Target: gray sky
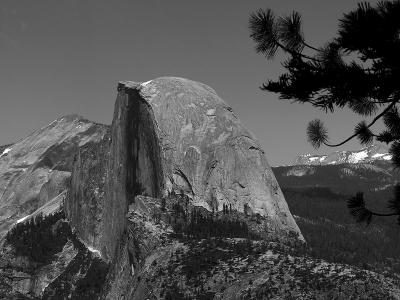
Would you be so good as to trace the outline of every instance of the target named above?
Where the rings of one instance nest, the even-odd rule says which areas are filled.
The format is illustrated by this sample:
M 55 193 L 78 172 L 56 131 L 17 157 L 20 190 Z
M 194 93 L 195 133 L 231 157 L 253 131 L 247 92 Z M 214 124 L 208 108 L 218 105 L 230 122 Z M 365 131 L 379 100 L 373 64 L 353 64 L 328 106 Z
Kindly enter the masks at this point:
M 161 76 L 179 76 L 206 83 L 215 89 L 220 96 L 231 105 L 244 124 L 259 138 L 265 149 L 270 165 L 277 165 L 292 161 L 297 154 L 314 152 L 306 140 L 305 132 L 308 121 L 318 117 L 326 121 L 332 141 L 339 140 L 351 133 L 359 118 L 347 110 L 329 116 L 308 105 L 293 104 L 288 101 L 278 99 L 277 95 L 261 91 L 258 87 L 268 78 L 277 78 L 281 69 L 279 59 L 268 61 L 256 53 L 247 28 L 249 14 L 257 9 L 270 7 L 278 14 L 297 10 L 303 15 L 304 31 L 308 42 L 317 46 L 322 45 L 336 33 L 338 20 L 344 13 L 356 7 L 357 0 L 272 0 L 268 1 L 210 0 L 160 0 L 110 1 L 96 0 L 88 1 L 76 0 L 60 1 L 2 0 L 0 7 L 0 144 L 12 143 L 64 114 L 77 113 L 91 120 L 111 124 L 118 80 L 146 81 Z M 341 149 L 356 149 L 360 147 L 358 143 L 354 142 Z M 325 148 L 318 153 L 333 151 Z

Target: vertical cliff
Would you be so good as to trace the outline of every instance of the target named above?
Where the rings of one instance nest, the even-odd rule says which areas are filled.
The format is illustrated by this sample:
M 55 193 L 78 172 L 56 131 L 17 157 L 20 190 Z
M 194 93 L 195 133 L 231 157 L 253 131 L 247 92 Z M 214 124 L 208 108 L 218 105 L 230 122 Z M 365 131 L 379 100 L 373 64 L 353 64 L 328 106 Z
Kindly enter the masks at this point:
M 259 231 L 263 236 L 285 238 L 293 234 L 302 240 L 301 234 L 289 210 L 283 195 L 266 159 L 264 151 L 255 137 L 245 128 L 229 106 L 210 88 L 206 85 L 185 79 L 168 77 L 156 79 L 143 84 L 126 81 L 119 83 L 114 115 L 107 146 L 97 148 L 89 151 L 85 148 L 80 151 L 75 164 L 68 208 L 70 212 L 72 225 L 79 233 L 81 239 L 103 255 L 107 259 L 112 259 L 122 235 L 127 228 L 126 217 L 128 206 L 134 202 L 135 196 L 140 195 L 158 198 L 173 193 L 186 195 L 195 206 L 201 206 L 210 211 L 222 211 L 224 205 L 237 211 L 260 215 L 266 217 Z
M 0 191 L 9 203 L 0 201 L 0 227 L 13 226 L 6 238 L 0 240 L 0 298 L 9 299 L 206 299 L 317 298 L 358 297 L 384 299 L 399 299 L 398 280 L 372 272 L 311 258 L 299 244 L 304 240 L 288 208 L 287 204 L 258 140 L 242 124 L 231 108 L 207 85 L 181 78 L 165 77 L 143 83 L 119 82 L 112 126 L 104 126 L 77 119 L 62 119 L 10 148 L 5 148 L 0 156 Z M 26 207 L 35 205 L 34 212 L 17 220 L 15 202 Z M 45 218 L 39 217 L 36 224 L 24 221 L 42 212 L 58 212 Z M 366 283 L 360 288 L 359 277 Z M 59 206 L 64 202 L 64 212 Z
M 111 140 L 108 165 L 108 176 L 106 186 L 106 197 L 104 201 L 102 251 L 107 257 L 113 257 L 118 241 L 126 227 L 126 216 L 129 204 L 133 202 L 136 195 L 144 194 L 155 197 L 161 196 L 163 182 L 162 181 L 161 151 L 152 109 L 140 96 L 135 87 L 119 85 L 113 120 L 111 128 Z
M 64 209 L 69 220 L 74 230 L 83 242 L 92 249 L 98 249 L 100 246 L 100 240 L 103 234 L 103 225 L 102 220 L 104 209 L 107 173 L 107 164 L 103 163 L 108 161 L 109 154 L 109 148 L 110 136 L 108 132 L 102 140 L 96 143 L 88 143 L 79 149 L 74 161 L 71 179 L 71 188 L 68 193 L 67 200 L 64 205 Z
M 302 239 L 301 233 L 290 212 L 281 190 L 267 161 L 265 153 L 256 137 L 245 128 L 230 106 L 219 97 L 213 89 L 201 83 L 181 78 L 171 77 L 163 77 L 140 84 L 129 82 L 121 82 L 120 86 L 135 88 L 142 99 L 150 105 L 153 111 L 159 132 L 159 140 L 162 148 L 163 170 L 165 185 L 164 193 L 174 192 L 187 195 L 195 206 L 202 206 L 210 211 L 222 211 L 224 204 L 238 211 L 253 214 L 259 214 L 267 219 L 262 230 L 267 235 L 275 238 L 287 236 L 293 234 Z

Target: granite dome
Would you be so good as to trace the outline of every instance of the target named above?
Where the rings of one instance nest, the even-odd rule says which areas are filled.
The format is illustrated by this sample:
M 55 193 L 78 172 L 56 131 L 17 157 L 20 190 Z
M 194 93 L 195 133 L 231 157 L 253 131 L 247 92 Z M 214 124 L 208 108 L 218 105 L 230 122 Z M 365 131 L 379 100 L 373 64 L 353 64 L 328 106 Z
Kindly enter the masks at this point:
M 138 91 L 142 100 L 150 106 L 154 115 L 162 152 L 164 180 L 163 193 L 173 192 L 186 194 L 192 199 L 195 205 L 203 206 L 210 210 L 222 210 L 223 204 L 230 205 L 240 212 L 247 208 L 253 212 L 270 217 L 271 223 L 268 230 L 277 231 L 293 231 L 299 234 L 299 230 L 292 217 L 280 188 L 268 163 L 263 149 L 255 136 L 244 127 L 229 105 L 219 97 L 213 89 L 204 84 L 183 78 L 171 77 L 162 77 L 142 83 L 124 81 L 119 83 L 119 90 L 125 90 L 134 89 Z

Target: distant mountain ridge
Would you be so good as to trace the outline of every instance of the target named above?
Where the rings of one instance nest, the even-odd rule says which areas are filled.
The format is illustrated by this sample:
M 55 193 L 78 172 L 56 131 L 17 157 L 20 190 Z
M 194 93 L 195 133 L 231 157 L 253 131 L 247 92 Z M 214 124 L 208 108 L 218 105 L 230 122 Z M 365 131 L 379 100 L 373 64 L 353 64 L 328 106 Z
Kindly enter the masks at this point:
M 393 274 L 400 274 L 400 258 L 399 254 L 400 244 L 398 238 L 399 231 L 395 217 L 387 218 L 374 218 L 370 226 L 362 224 L 356 224 L 348 210 L 346 202 L 358 192 L 363 192 L 367 207 L 377 212 L 388 213 L 387 201 L 393 198 L 394 187 L 400 183 L 400 171 L 393 165 L 390 154 L 386 145 L 377 144 L 355 151 L 337 151 L 327 155 L 301 155 L 290 165 L 276 167 L 272 168 L 292 212 L 306 240 L 315 253 L 324 259 L 361 265 L 369 265 L 379 269 L 384 269 Z
M 346 258 L 353 256 L 354 248 L 341 249 L 357 238 L 348 235 L 346 240 L 333 240 L 339 251 L 317 256 L 313 248 L 308 247 L 285 201 L 283 194 L 258 142 L 244 127 L 231 109 L 211 88 L 200 83 L 180 78 L 165 77 L 141 83 L 127 81 L 119 82 L 112 126 L 93 123 L 76 115 L 61 117 L 13 144 L 0 147 L 0 299 L 188 299 L 360 299 L 400 299 L 400 279 L 383 269 L 371 269 L 360 265 L 361 259 L 337 259 L 337 254 Z M 379 180 L 374 186 L 381 188 L 392 182 L 392 174 L 385 168 L 373 165 L 353 164 L 346 170 L 343 165 L 283 167 L 277 174 L 290 185 L 315 186 L 349 183 L 352 188 L 362 178 Z M 338 239 L 344 235 L 331 230 L 318 235 L 312 234 L 319 226 L 308 230 L 310 242 L 315 237 L 326 244 L 313 243 L 324 254 L 331 249 L 328 237 L 333 232 Z M 322 196 L 335 203 L 341 196 L 326 189 L 310 191 L 309 197 Z M 306 225 L 318 221 L 300 213 L 297 218 Z M 379 257 L 392 258 L 400 253 L 396 248 Z M 365 256 L 371 243 L 364 243 L 360 256 Z M 305 175 L 296 169 L 311 169 Z M 383 247 L 382 239 L 374 239 Z
M 381 144 L 376 144 L 354 151 L 336 151 L 326 155 L 314 155 L 310 154 L 300 155 L 295 159 L 291 165 L 334 165 L 346 163 L 366 163 L 376 161 L 390 161 L 392 157 L 389 153 L 389 149 L 387 145 Z
M 400 181 L 400 173 L 393 165 L 391 160 L 392 156 L 389 152 L 389 146 L 382 144 L 375 144 L 358 150 L 352 151 L 336 151 L 326 155 L 317 155 L 307 154 L 298 156 L 291 164 L 272 168 L 279 183 L 282 188 L 305 188 L 326 187 L 337 193 L 345 195 L 354 195 L 357 191 L 362 191 L 368 194 L 374 194 L 374 198 L 377 197 L 376 193 L 383 194 L 379 198 L 383 199 L 391 196 L 393 187 Z
M 39 210 L 43 211 L 43 205 L 51 205 L 51 212 L 58 208 L 67 187 L 72 168 L 73 160 L 78 149 L 91 142 L 95 143 L 102 139 L 108 130 L 108 126 L 92 122 L 75 114 L 61 117 L 47 125 L 33 132 L 24 138 L 12 144 L 0 146 L 0 239 L 9 229 L 14 224 Z

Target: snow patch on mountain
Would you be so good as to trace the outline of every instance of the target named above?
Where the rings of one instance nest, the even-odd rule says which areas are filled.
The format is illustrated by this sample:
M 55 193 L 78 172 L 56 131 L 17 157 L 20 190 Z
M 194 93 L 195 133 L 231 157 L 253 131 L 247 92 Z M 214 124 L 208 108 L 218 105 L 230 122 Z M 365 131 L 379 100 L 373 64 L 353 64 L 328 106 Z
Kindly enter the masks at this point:
M 2 153 L 1 155 L 0 153 L 0 158 L 3 156 L 7 155 L 12 149 L 13 148 L 6 148 Z
M 307 175 L 311 175 L 315 173 L 315 169 L 314 167 L 306 166 L 299 166 L 292 168 L 287 172 L 286 176 L 294 176 L 299 177 Z
M 141 86 L 145 86 L 152 82 L 152 80 L 151 80 L 141 83 Z
M 92 248 L 94 247 L 88 246 L 87 245 L 87 249 L 91 252 L 100 257 L 101 257 L 101 254 L 99 250 Z
M 336 151 L 331 153 L 327 155 L 319 155 L 307 154 L 298 156 L 294 162 L 290 165 L 333 165 L 345 163 L 357 164 L 358 163 L 366 163 L 378 160 L 390 161 L 392 157 L 389 153 L 388 145 L 380 144 L 375 144 L 360 150 L 352 151 Z
M 368 154 L 367 150 L 364 150 L 364 151 L 353 153 L 349 155 L 348 162 L 355 163 L 357 163 L 368 158 Z
M 19 220 L 16 221 L 16 224 L 22 223 L 23 222 L 29 217 L 31 216 L 29 215 L 28 215 L 24 217 L 19 219 Z

